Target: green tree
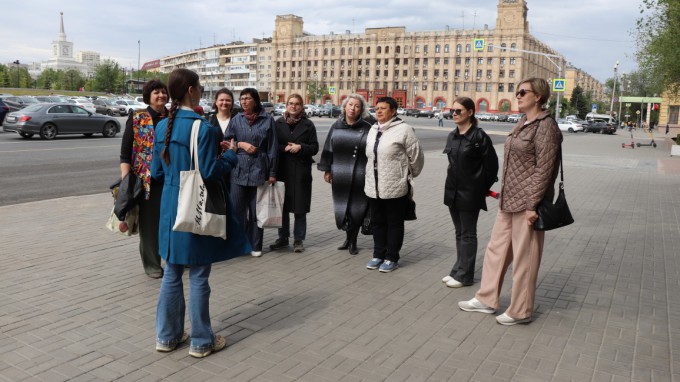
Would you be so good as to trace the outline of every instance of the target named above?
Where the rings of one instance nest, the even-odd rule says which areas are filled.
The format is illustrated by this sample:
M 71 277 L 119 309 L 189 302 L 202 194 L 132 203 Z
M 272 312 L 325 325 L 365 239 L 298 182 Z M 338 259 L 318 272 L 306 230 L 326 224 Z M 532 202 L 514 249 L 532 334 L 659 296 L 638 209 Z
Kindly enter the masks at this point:
M 591 110 L 590 103 L 586 97 L 582 88 L 577 85 L 574 89 L 571 95 L 569 102 L 570 109 L 570 113 L 576 114 L 579 119 L 585 119 L 587 113 Z
M 62 73 L 60 80 L 61 85 L 61 89 L 67 90 L 76 91 L 83 87 L 85 83 L 85 79 L 81 72 L 75 69 L 68 69 Z
M 51 68 L 43 70 L 40 74 L 37 79 L 37 87 L 42 89 L 57 90 L 62 90 L 58 87 L 59 85 L 59 72 Z
M 637 22 L 637 60 L 641 71 L 647 73 L 654 86 L 661 89 L 668 88 L 675 92 L 680 91 L 680 49 L 677 48 L 680 44 L 680 3 L 676 0 L 642 0 L 641 15 Z
M 308 81 L 307 86 L 307 93 L 309 96 L 310 101 L 314 104 L 318 104 L 322 100 L 325 95 L 329 94 L 327 86 L 323 84 L 320 84 L 316 81 Z
M 124 79 L 124 75 L 118 63 L 110 59 L 104 59 L 95 69 L 95 74 L 92 83 L 93 89 L 91 90 L 104 92 L 117 93 L 123 90 Z

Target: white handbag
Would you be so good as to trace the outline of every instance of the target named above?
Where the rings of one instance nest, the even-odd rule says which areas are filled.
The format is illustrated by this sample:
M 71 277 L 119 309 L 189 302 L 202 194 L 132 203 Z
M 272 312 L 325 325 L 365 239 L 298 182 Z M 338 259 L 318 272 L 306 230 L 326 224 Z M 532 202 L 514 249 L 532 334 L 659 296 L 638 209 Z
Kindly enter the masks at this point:
M 198 150 L 198 133 L 201 121 L 197 119 L 192 126 L 190 147 L 193 169 L 186 171 L 180 171 L 180 185 L 176 220 L 172 230 L 176 231 L 189 232 L 200 235 L 213 236 L 227 240 L 227 227 L 226 204 L 225 196 L 220 185 L 209 185 L 204 182 L 199 171 Z
M 259 228 L 279 228 L 282 226 L 283 208 L 285 197 L 285 186 L 284 182 L 278 181 L 271 185 L 267 182 L 257 187 L 256 206 L 257 223 Z

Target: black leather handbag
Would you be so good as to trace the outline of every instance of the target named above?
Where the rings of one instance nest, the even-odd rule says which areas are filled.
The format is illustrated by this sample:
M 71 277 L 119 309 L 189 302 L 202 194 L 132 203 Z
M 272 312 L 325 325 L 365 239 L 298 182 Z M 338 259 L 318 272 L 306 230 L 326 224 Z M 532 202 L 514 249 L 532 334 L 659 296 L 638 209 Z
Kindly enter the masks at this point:
M 543 199 L 538 205 L 536 209 L 538 217 L 533 226 L 535 231 L 546 231 L 566 226 L 573 223 L 574 220 L 568 206 L 564 191 L 563 167 L 562 158 L 562 153 L 560 148 L 560 179 L 558 196 L 554 204 L 549 200 Z

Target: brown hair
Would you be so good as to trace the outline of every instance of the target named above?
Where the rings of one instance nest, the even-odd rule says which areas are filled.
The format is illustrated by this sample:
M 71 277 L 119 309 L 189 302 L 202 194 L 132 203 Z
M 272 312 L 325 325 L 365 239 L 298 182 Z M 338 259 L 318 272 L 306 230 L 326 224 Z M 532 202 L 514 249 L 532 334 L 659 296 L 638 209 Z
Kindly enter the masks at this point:
M 531 89 L 539 98 L 539 103 L 541 106 L 547 103 L 550 97 L 550 86 L 546 80 L 541 78 L 532 77 L 523 80 L 517 84 L 517 89 L 521 84 L 527 83 L 530 85 Z
M 168 91 L 167 86 L 160 81 L 160 79 L 153 79 L 145 83 L 142 91 L 143 101 L 148 105 L 150 105 L 150 97 L 151 93 L 155 90 L 163 90 L 167 95 Z
M 304 107 L 304 101 L 301 95 L 296 93 L 295 93 L 288 96 L 287 101 L 287 102 L 292 98 L 297 98 L 300 102 L 303 107 Z
M 226 94 L 231 97 L 232 101 L 232 110 L 235 99 L 234 101 L 234 96 L 232 91 L 225 87 L 223 87 L 217 91 L 214 97 L 214 101 L 212 106 L 216 111 L 217 107 L 216 102 L 218 98 L 221 94 Z M 231 113 L 231 109 L 229 112 Z
M 199 84 L 199 76 L 194 71 L 182 68 L 173 70 L 170 75 L 168 84 L 169 94 L 172 100 L 172 102 L 168 117 L 167 126 L 165 137 L 165 147 L 162 153 L 162 157 L 166 164 L 170 164 L 169 142 L 170 144 L 174 119 L 181 102 L 187 94 L 190 86 L 191 87 L 197 88 Z

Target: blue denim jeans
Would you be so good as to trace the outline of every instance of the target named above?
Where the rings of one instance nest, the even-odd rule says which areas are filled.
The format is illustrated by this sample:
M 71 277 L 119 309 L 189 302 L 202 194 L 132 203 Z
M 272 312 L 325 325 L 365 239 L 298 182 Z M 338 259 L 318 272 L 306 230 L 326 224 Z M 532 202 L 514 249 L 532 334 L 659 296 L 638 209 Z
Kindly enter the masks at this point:
M 157 309 L 157 342 L 166 345 L 173 345 L 179 342 L 184 331 L 185 303 L 182 276 L 185 269 L 184 265 L 166 263 L 161 285 Z M 215 336 L 212 330 L 209 311 L 209 299 L 211 291 L 208 281 L 211 270 L 211 265 L 192 265 L 189 271 L 190 292 L 189 299 L 189 316 L 191 323 L 191 350 L 202 351 L 213 347 L 215 340 Z
M 303 214 L 294 214 L 295 221 L 294 222 L 294 240 L 299 240 L 303 241 L 306 237 L 306 230 L 307 226 L 306 221 L 306 214 L 302 213 Z M 285 212 L 284 211 L 282 219 L 282 227 L 278 229 L 278 234 L 279 238 L 288 239 L 290 236 L 290 214 Z

